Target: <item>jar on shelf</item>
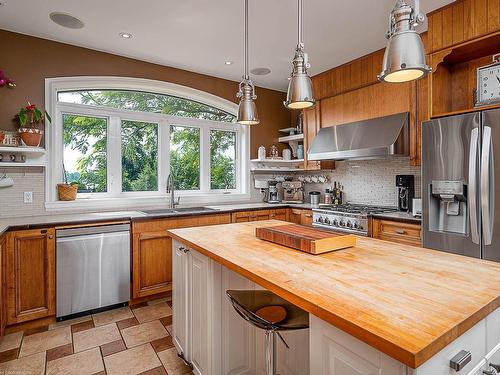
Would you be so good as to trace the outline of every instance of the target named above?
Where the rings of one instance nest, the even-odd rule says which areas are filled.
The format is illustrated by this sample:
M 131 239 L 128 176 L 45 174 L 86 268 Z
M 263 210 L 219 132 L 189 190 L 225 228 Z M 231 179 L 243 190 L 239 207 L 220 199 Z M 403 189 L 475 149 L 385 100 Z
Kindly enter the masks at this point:
M 299 144 L 297 147 L 297 158 L 299 159 L 303 159 L 304 157 L 304 149 L 302 144 Z

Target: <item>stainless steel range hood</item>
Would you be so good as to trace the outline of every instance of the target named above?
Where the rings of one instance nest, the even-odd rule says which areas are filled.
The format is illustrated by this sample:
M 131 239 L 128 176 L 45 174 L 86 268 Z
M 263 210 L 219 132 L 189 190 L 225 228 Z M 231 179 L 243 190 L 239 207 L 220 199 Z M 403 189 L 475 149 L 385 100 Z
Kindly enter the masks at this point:
M 322 128 L 315 137 L 308 151 L 308 160 L 331 160 L 364 159 L 381 158 L 389 156 L 409 156 L 409 113 L 406 112 L 384 117 L 328 127 Z

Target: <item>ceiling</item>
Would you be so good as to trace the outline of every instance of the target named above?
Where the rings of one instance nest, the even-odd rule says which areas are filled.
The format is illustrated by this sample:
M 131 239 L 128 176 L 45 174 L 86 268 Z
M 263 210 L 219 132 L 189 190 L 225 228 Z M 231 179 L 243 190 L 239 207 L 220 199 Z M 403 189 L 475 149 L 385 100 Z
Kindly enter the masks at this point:
M 0 28 L 147 61 L 238 81 L 241 77 L 243 66 L 243 0 L 147 0 L 143 1 L 121 0 L 0 0 Z M 396 0 L 304 0 L 305 44 L 311 63 L 310 74 L 314 75 L 363 55 L 384 47 L 388 15 Z M 285 91 L 296 41 L 296 0 L 250 0 L 250 68 L 267 67 L 273 71 L 267 76 L 252 76 L 255 83 L 259 86 Z M 82 20 L 86 26 L 82 29 L 67 29 L 53 23 L 47 15 L 55 11 L 68 13 Z M 451 2 L 450 0 L 422 0 L 423 11 L 428 12 Z M 128 40 L 120 37 L 119 32 L 130 32 L 134 37 Z M 233 65 L 224 65 L 225 60 L 233 61 Z

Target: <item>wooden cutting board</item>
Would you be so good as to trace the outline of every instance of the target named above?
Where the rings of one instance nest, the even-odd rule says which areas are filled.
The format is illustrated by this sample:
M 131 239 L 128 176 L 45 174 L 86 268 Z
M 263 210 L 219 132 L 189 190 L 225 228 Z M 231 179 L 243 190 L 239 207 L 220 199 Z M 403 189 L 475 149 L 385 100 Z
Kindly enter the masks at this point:
M 356 246 L 356 237 L 352 235 L 339 234 L 310 227 L 296 224 L 287 224 L 287 225 L 268 227 L 264 227 L 256 228 L 256 236 L 261 239 L 312 254 L 316 255 L 349 247 Z

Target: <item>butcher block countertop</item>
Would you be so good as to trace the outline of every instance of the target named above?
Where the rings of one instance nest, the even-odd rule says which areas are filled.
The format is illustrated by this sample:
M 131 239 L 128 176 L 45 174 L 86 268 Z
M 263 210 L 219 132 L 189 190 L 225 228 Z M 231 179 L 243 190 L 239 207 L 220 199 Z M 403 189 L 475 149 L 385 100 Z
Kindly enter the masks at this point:
M 412 368 L 418 367 L 500 306 L 500 264 L 426 249 L 368 238 L 358 237 L 357 246 L 321 255 L 311 255 L 255 238 L 255 229 L 262 226 L 283 225 L 281 221 L 266 221 L 177 229 L 169 231 L 174 238 L 284 298 L 329 323 L 372 346 Z

